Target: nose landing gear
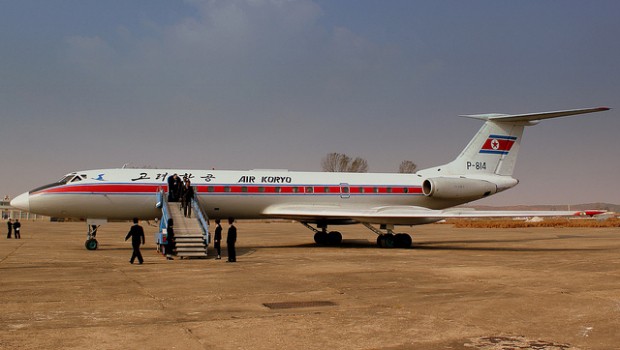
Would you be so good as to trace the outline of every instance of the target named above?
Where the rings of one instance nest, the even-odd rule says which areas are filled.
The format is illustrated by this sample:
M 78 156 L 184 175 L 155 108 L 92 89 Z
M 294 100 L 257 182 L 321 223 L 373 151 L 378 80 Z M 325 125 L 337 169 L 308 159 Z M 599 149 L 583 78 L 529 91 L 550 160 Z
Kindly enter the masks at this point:
M 97 230 L 100 225 L 92 225 L 88 224 L 88 230 L 87 239 L 85 242 L 85 248 L 88 250 L 96 250 L 98 246 L 98 243 L 96 239 Z

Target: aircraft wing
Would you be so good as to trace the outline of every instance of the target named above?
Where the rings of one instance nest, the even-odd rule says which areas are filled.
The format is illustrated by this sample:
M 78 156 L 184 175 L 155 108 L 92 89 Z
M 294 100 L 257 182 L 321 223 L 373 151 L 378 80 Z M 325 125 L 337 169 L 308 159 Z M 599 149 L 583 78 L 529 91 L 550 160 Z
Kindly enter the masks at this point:
M 442 210 L 436 210 L 413 206 L 348 207 L 323 205 L 279 205 L 270 207 L 262 212 L 266 216 L 314 222 L 324 220 L 338 220 L 342 221 L 349 220 L 357 222 L 394 224 L 405 225 L 413 225 L 431 222 L 449 218 L 490 218 L 513 217 L 548 217 L 585 216 L 586 212 L 575 211 L 482 211 L 464 208 L 454 208 Z

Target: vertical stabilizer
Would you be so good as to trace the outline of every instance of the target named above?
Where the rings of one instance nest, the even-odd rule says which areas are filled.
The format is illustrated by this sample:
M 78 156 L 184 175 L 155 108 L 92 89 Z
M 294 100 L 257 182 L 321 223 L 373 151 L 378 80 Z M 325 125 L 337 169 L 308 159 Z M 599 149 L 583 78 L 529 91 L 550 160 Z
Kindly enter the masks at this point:
M 496 114 L 468 115 L 462 116 L 486 121 L 483 126 L 455 160 L 445 165 L 419 171 L 418 174 L 428 177 L 480 175 L 496 175 L 509 176 L 513 174 L 524 128 L 526 126 L 537 124 L 540 120 L 609 110 L 607 107 L 550 112 L 530 114 L 514 115 Z
M 457 174 L 487 174 L 504 175 L 509 176 L 513 174 L 514 169 L 524 128 L 524 123 L 512 123 L 496 122 L 488 120 L 456 159 L 450 164 L 449 168 Z
M 442 166 L 423 171 L 428 172 L 427 176 L 439 176 L 468 175 L 472 174 L 481 175 L 485 174 L 504 175 L 509 176 L 513 174 L 517 156 L 525 124 L 521 122 L 517 123 L 512 123 L 498 122 L 487 120 L 478 132 L 474 137 L 454 161 Z

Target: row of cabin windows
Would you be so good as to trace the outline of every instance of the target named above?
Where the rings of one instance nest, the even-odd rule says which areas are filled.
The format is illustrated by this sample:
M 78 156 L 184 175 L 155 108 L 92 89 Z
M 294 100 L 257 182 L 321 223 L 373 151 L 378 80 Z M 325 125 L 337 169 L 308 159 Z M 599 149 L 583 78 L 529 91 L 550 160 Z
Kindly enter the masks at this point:
M 295 186 L 290 187 L 288 186 L 280 187 L 276 186 L 272 187 L 255 187 L 241 186 L 240 191 L 244 193 L 251 192 L 266 193 L 264 192 L 280 193 L 284 192 L 297 193 L 372 193 L 378 193 L 382 192 L 389 193 L 402 193 L 406 194 L 410 192 L 410 188 L 405 187 L 337 187 L 319 186 L 315 187 L 309 186 L 305 187 Z M 233 191 L 233 186 L 227 186 L 223 186 L 223 191 L 228 193 Z M 216 192 L 216 186 L 207 186 L 207 192 Z M 239 186 L 234 186 L 238 190 L 239 190 Z

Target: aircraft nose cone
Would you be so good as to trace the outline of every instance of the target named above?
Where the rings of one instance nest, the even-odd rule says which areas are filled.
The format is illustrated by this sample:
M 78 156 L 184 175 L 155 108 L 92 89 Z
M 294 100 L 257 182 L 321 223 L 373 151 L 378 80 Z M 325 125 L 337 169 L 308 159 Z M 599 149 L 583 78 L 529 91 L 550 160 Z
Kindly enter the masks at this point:
M 30 207 L 29 193 L 25 192 L 16 197 L 12 200 L 11 199 L 10 205 L 15 208 L 20 209 L 24 211 L 29 211 Z

